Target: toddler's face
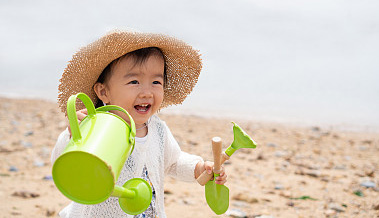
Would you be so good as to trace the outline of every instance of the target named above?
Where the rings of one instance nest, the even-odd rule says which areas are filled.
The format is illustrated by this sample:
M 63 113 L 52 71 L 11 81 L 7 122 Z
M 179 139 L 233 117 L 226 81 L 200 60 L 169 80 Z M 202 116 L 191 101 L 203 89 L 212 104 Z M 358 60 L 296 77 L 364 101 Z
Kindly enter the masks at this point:
M 105 85 L 106 96 L 102 99 L 105 104 L 117 105 L 123 108 L 130 113 L 136 124 L 137 128 L 148 121 L 149 118 L 158 111 L 163 100 L 164 92 L 163 86 L 164 80 L 164 62 L 163 58 L 152 54 L 146 61 L 140 64 L 136 64 L 133 58 L 130 57 L 122 59 L 114 68 L 110 78 Z M 123 112 L 115 111 L 117 115 L 121 116 L 125 120 L 129 120 Z

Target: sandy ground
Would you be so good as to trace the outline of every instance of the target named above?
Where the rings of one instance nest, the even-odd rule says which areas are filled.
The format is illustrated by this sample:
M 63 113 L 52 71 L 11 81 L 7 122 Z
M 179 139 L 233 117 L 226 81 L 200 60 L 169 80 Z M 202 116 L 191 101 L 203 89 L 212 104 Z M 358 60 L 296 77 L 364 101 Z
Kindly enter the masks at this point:
M 234 154 L 225 166 L 228 177 L 227 185 L 230 190 L 230 204 L 229 211 L 223 215 L 216 216 L 206 204 L 204 188 L 196 183 L 186 183 L 166 178 L 165 189 L 165 204 L 168 217 L 379 217 L 379 133 L 338 131 L 331 128 L 311 127 L 299 127 L 288 125 L 236 120 L 259 145 L 256 149 L 240 149 Z M 0 98 L 0 217 L 56 217 L 58 213 L 70 201 L 56 189 L 51 177 L 50 154 L 58 135 L 66 126 L 66 121 L 53 102 Z M 197 116 L 171 115 L 163 114 L 159 116 L 165 120 L 184 151 L 199 155 L 211 161 L 211 137 L 218 136 L 223 139 L 225 148 L 233 141 L 231 120 L 206 118 Z

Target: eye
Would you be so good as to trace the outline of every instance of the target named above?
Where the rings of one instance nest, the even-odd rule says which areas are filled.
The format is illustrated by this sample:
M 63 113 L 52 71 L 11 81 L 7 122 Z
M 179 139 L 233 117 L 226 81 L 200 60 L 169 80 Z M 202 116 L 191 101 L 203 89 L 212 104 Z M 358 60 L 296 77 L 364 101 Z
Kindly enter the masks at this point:
M 132 80 L 134 81 L 131 81 L 127 84 L 138 84 L 140 83 L 136 80 Z
M 153 84 L 162 84 L 162 82 L 160 81 L 154 81 Z

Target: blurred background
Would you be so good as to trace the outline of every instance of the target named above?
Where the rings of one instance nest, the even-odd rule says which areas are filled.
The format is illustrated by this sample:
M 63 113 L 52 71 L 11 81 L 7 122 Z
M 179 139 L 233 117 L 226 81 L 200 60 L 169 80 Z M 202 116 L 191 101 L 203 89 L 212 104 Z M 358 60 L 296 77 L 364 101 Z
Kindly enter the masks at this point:
M 59 79 L 67 63 L 79 48 L 93 41 L 114 28 L 129 28 L 145 32 L 154 32 L 172 35 L 189 43 L 202 53 L 204 67 L 197 86 L 183 105 L 169 108 L 163 111 L 170 111 L 210 115 L 247 117 L 246 119 L 304 124 L 333 125 L 341 125 L 368 129 L 379 128 L 379 1 L 326 0 L 308 1 L 241 0 L 231 1 L 220 0 L 200 1 L 120 1 L 19 1 L 1 0 L 0 5 L 0 96 L 39 98 L 55 101 Z
M 230 211 L 218 217 L 353 217 L 377 217 L 379 209 L 379 84 L 379 1 L 325 0 L 240 0 L 122 1 L 57 0 L 53 1 L 0 0 L 0 200 L 0 217 L 55 217 L 70 201 L 56 189 L 52 178 L 50 157 L 58 136 L 67 126 L 67 120 L 55 105 L 59 79 L 72 55 L 82 47 L 116 28 L 168 34 L 184 40 L 201 52 L 204 66 L 197 85 L 184 104 L 164 109 L 160 116 L 168 125 L 183 151 L 202 156 L 206 160 L 212 160 L 210 137 L 219 136 L 223 138 L 225 148 L 233 142 L 231 119 L 235 121 L 258 143 L 257 149 L 240 149 L 226 164 L 230 194 Z M 203 187 L 195 183 L 186 183 L 165 177 L 165 206 L 168 217 L 216 217 L 206 204 Z M 180 114 L 194 114 L 203 116 L 184 116 Z M 15 98 L 10 100 L 2 96 Z

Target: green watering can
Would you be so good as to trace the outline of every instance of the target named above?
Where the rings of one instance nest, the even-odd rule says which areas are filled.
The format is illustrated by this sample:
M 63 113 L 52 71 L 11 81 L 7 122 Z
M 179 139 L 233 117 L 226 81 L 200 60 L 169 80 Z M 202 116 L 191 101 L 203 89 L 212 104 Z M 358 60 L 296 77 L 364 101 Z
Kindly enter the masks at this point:
M 68 198 L 78 203 L 85 204 L 97 204 L 103 202 L 111 196 L 118 197 L 120 206 L 124 212 L 133 215 L 139 214 L 146 210 L 150 204 L 152 197 L 152 190 L 149 184 L 144 180 L 137 177 L 127 181 L 122 187 L 115 184 L 118 178 L 125 162 L 134 149 L 136 130 L 134 121 L 127 111 L 120 107 L 113 105 L 100 107 L 95 110 L 93 103 L 88 96 L 83 93 L 79 93 L 70 97 L 67 103 L 67 112 L 72 134 L 72 138 L 61 155 L 55 162 L 52 169 L 52 174 L 54 182 L 58 189 Z M 81 100 L 87 109 L 88 114 L 79 125 L 75 106 L 77 98 Z M 130 125 L 120 117 L 107 111 L 116 110 L 121 111 L 128 115 L 130 121 Z

